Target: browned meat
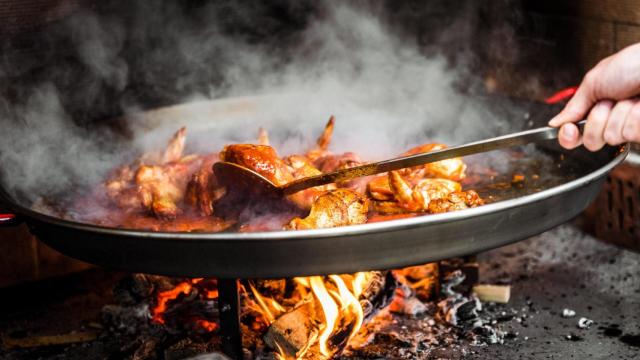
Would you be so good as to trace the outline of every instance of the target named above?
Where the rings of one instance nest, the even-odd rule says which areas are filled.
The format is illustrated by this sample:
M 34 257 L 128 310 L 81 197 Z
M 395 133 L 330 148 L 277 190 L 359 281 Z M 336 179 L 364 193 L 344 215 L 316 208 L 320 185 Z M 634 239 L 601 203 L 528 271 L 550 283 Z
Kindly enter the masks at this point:
M 367 222 L 368 204 L 368 200 L 363 196 L 349 189 L 338 189 L 327 192 L 316 199 L 311 208 L 309 215 L 305 218 L 295 218 L 285 227 L 289 229 L 309 229 L 326 228 L 350 225 L 361 224 Z
M 466 166 L 461 158 L 453 158 L 407 169 L 404 169 L 400 171 L 402 175 L 412 179 L 429 177 L 438 178 L 444 178 L 459 181 L 465 177 Z M 405 156 L 445 149 L 447 145 L 439 144 L 425 144 L 413 148 L 402 154 L 402 156 Z
M 264 145 L 242 144 L 227 145 L 220 154 L 220 160 L 233 163 L 243 166 L 256 172 L 268 179 L 278 186 L 285 184 L 293 180 L 294 178 L 284 161 L 278 157 L 276 152 L 272 147 Z
M 185 200 L 189 204 L 196 208 L 203 216 L 209 216 L 214 214 L 214 203 L 224 195 L 225 191 L 224 187 L 218 184 L 212 169 L 213 164 L 218 161 L 217 155 L 212 154 L 203 158 L 200 168 L 192 176 L 187 186 Z

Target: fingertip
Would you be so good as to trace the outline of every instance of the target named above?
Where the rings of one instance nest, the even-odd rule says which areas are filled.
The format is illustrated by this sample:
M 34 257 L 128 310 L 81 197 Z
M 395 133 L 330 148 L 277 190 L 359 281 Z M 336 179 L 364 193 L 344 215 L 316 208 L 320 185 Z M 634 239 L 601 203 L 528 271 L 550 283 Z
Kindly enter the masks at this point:
M 561 146 L 567 149 L 572 149 L 580 145 L 580 136 L 578 128 L 572 123 L 568 123 L 570 124 L 565 124 L 560 128 L 559 133 L 558 140 Z

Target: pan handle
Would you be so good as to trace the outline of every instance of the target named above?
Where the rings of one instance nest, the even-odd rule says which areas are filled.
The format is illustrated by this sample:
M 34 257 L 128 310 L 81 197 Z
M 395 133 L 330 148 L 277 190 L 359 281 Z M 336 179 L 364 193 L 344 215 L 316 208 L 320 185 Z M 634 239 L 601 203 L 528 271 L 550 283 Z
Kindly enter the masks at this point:
M 21 223 L 21 219 L 16 214 L 4 212 L 0 212 L 0 227 L 6 227 L 19 225 Z

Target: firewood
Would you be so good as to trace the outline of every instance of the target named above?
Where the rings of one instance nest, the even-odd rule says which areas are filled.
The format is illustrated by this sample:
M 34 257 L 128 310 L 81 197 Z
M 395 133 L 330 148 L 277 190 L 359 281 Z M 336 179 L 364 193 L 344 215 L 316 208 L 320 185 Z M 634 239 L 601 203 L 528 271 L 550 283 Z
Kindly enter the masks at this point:
M 365 322 L 377 314 L 377 312 L 387 306 L 392 301 L 396 289 L 399 284 L 391 271 L 374 271 L 368 280 L 368 283 L 360 295 L 360 303 L 363 308 Z
M 314 322 L 317 317 L 311 295 L 298 305 L 275 320 L 270 326 L 264 338 L 266 344 L 274 350 L 279 348 L 290 357 L 297 357 L 301 353 L 306 351 L 306 347 L 313 344 L 318 333 L 317 326 Z M 381 272 L 377 271 L 370 274 L 359 298 L 363 311 L 365 320 L 372 318 L 380 310 L 387 306 L 392 299 L 398 282 L 390 271 Z M 336 329 L 336 333 L 349 333 L 350 329 Z
M 510 298 L 510 285 L 477 285 L 473 287 L 473 291 L 480 300 L 484 302 L 508 303 Z
M 64 345 L 74 343 L 87 342 L 95 340 L 98 335 L 96 332 L 73 332 L 65 334 L 34 336 L 23 338 L 2 337 L 3 347 L 7 349 L 14 348 L 28 348 L 57 345 Z
M 286 354 L 291 357 L 296 357 L 311 343 L 313 338 L 317 336 L 317 330 L 313 320 L 315 317 L 315 310 L 312 302 L 308 299 L 307 301 L 288 312 L 282 315 L 271 324 L 264 337 L 265 343 L 274 350 L 280 349 Z

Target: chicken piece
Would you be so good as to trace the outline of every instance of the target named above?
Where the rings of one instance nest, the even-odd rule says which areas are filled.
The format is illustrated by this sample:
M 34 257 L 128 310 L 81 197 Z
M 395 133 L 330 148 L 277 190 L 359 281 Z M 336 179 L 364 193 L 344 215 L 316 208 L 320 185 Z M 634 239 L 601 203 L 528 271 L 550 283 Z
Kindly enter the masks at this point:
M 462 180 L 465 176 L 466 166 L 461 158 L 453 158 L 406 169 L 400 170 L 401 174 L 409 178 L 416 179 L 429 177 L 434 178 L 444 178 L 456 181 Z M 401 155 L 406 156 L 427 152 L 445 149 L 447 145 L 439 144 L 426 144 L 412 148 Z
M 137 188 L 133 182 L 135 176 L 135 172 L 131 166 L 126 165 L 116 169 L 105 183 L 105 190 L 107 197 L 113 201 L 117 206 L 123 209 L 132 209 L 136 210 L 142 208 L 142 205 L 138 197 L 138 192 Z
M 115 171 L 105 185 L 107 195 L 119 208 L 131 211 L 149 209 L 153 212 L 164 216 L 173 217 L 177 211 L 175 201 L 181 198 L 182 184 L 190 163 L 198 159 L 192 155 L 182 158 L 187 130 L 183 127 L 176 132 L 169 142 L 163 156 L 158 153 L 149 153 L 145 154 L 133 164 L 122 167 Z M 148 163 L 153 165 L 144 165 Z
M 326 125 L 323 132 L 316 142 L 316 147 L 311 150 L 307 152 L 306 156 L 311 162 L 315 162 L 316 160 L 325 156 L 329 154 L 328 149 L 334 129 L 335 117 L 331 116 Z
M 287 198 L 302 209 L 309 210 L 316 199 L 321 195 L 330 190 L 336 189 L 336 184 L 328 184 L 328 185 L 313 187 L 288 196 Z M 297 155 L 293 155 L 285 158 L 285 163 L 290 167 L 292 175 L 296 179 L 300 179 L 313 176 L 320 175 L 321 173 L 318 169 L 314 167 L 310 160 L 303 156 Z
M 472 190 L 464 191 L 450 193 L 446 198 L 436 199 L 429 204 L 429 213 L 440 213 L 464 209 L 472 207 L 476 207 L 484 204 L 478 193 Z
M 182 158 L 185 145 L 186 135 L 186 127 L 182 127 L 174 134 L 169 143 L 163 155 L 161 160 L 162 164 L 165 164 L 178 161 Z
M 299 179 L 307 177 L 310 177 L 322 174 L 322 172 L 315 167 L 309 159 L 304 156 L 297 155 L 287 156 L 284 161 L 291 168 L 291 173 L 295 179 Z
M 212 169 L 213 164 L 219 160 L 217 154 L 212 154 L 204 157 L 201 166 L 192 176 L 187 186 L 185 200 L 189 204 L 196 208 L 202 216 L 210 216 L 214 214 L 214 203 L 224 195 L 225 189 L 218 182 Z
M 444 198 L 453 192 L 461 191 L 461 184 L 447 179 L 422 179 L 412 188 L 402 177 L 398 171 L 391 171 L 389 174 L 389 183 L 395 198 L 400 205 L 409 211 L 416 212 L 428 211 L 430 202 L 434 200 Z
M 329 154 L 319 158 L 314 161 L 314 165 L 323 173 L 335 171 L 337 170 L 350 168 L 364 164 L 364 162 L 360 159 L 358 155 L 352 152 L 346 152 L 342 154 Z
M 175 218 L 181 211 L 176 204 L 184 198 L 187 184 L 190 178 L 192 163 L 194 159 L 188 159 L 175 163 L 161 166 L 155 165 L 150 166 L 146 165 L 140 166 L 135 176 L 135 182 L 138 188 L 138 193 L 140 201 L 143 207 L 149 209 L 157 216 L 163 218 Z
M 269 146 L 270 144 L 268 133 L 265 129 L 261 127 L 259 130 L 258 140 L 258 144 L 261 145 Z
M 297 230 L 308 229 L 326 228 L 366 223 L 367 220 L 368 206 L 368 199 L 354 191 L 347 189 L 338 189 L 327 192 L 316 199 L 311 208 L 309 215 L 305 218 L 295 218 L 284 228 Z
M 394 195 L 389 182 L 389 174 L 384 175 L 376 176 L 370 180 L 367 186 L 367 190 L 370 197 L 376 200 L 383 201 L 394 201 Z
M 283 160 L 278 157 L 276 152 L 272 147 L 264 145 L 240 144 L 232 144 L 225 147 L 220 154 L 220 160 L 233 163 L 243 166 L 260 174 L 278 186 L 283 185 L 295 179 L 290 170 Z

